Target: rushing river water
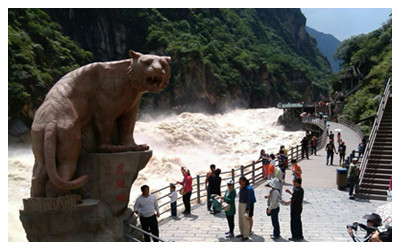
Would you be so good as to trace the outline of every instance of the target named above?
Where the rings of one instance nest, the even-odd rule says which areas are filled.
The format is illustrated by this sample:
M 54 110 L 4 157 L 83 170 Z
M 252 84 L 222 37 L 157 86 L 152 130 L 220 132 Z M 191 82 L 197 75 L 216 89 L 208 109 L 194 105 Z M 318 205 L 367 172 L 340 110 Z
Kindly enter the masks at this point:
M 147 143 L 153 151 L 153 156 L 145 168 L 140 173 L 132 188 L 130 199 L 130 207 L 140 193 L 140 185 L 147 184 L 153 190 L 166 186 L 171 182 L 181 181 L 182 177 L 180 170 L 181 166 L 189 168 L 193 176 L 206 173 L 209 169 L 209 165 L 213 163 L 223 171 L 232 169 L 258 159 L 260 150 L 265 149 L 267 153 L 276 153 L 282 144 L 289 146 L 298 144 L 304 135 L 302 131 L 292 132 L 284 131 L 282 126 L 276 124 L 279 117 L 283 111 L 275 108 L 261 109 L 235 110 L 225 114 L 208 115 L 200 113 L 185 113 L 164 117 L 143 117 L 136 123 L 135 134 L 136 143 Z M 34 159 L 30 146 L 24 147 L 8 147 L 8 241 L 26 241 L 25 233 L 19 218 L 19 211 L 22 207 L 22 199 L 29 197 L 30 181 Z

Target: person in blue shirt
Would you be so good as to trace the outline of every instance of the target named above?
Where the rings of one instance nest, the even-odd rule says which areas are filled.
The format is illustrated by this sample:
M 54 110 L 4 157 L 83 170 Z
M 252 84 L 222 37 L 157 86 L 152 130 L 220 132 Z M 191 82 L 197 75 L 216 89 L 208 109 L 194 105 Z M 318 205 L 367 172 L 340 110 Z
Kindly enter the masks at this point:
M 251 203 L 249 209 L 249 231 L 251 235 L 252 233 L 253 220 L 254 210 L 254 204 L 256 201 L 255 193 L 253 187 L 250 185 L 249 180 L 247 180 L 246 185 L 250 191 L 251 201 Z

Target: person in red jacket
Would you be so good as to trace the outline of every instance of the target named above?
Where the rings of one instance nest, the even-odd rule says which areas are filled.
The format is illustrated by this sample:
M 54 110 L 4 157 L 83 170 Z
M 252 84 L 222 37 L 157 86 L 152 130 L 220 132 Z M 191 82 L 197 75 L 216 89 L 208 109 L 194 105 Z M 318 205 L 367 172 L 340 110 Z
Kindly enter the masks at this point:
M 189 170 L 183 167 L 182 166 L 181 171 L 182 173 L 184 178 L 182 182 L 177 182 L 177 184 L 179 184 L 183 186 L 183 194 L 181 193 L 183 196 L 183 200 L 185 208 L 184 212 L 182 213 L 187 214 L 191 214 L 190 198 L 192 193 L 192 178 Z

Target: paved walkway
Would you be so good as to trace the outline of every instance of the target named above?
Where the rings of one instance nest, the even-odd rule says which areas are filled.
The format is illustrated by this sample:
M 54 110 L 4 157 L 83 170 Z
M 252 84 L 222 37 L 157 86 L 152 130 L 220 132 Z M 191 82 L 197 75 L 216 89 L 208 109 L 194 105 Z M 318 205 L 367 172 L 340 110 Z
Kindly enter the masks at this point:
M 302 161 L 298 164 L 302 167 L 305 193 L 302 216 L 304 241 L 313 242 L 349 242 L 353 240 L 347 235 L 346 225 L 356 221 L 365 223 L 361 216 L 374 212 L 377 207 L 386 203 L 385 201 L 349 200 L 347 191 L 339 191 L 336 187 L 336 166 L 326 166 L 326 154 L 324 149 L 317 152 L 317 156 L 311 156 L 309 160 Z M 184 216 L 178 212 L 178 219 L 166 219 L 160 222 L 160 237 L 168 241 L 185 242 L 223 242 L 240 241 L 240 238 L 226 239 L 225 234 L 228 230 L 228 224 L 224 214 L 211 215 L 207 210 L 205 202 L 192 206 L 192 215 Z M 272 242 L 271 236 L 273 229 L 270 218 L 265 213 L 267 202 L 264 196 L 269 193 L 269 188 L 264 187 L 264 183 L 254 188 L 257 199 L 254 211 L 254 226 L 249 241 L 260 242 Z M 330 130 L 341 129 L 342 138 L 346 142 L 348 154 L 357 147 L 360 139 L 354 131 L 340 124 L 330 123 Z M 282 238 L 277 241 L 286 242 L 290 236 L 290 207 L 281 205 L 280 209 L 279 218 Z M 238 219 L 236 214 L 235 219 L 235 234 L 239 234 Z M 282 198 L 286 201 L 291 198 L 285 191 Z M 338 158 L 335 154 L 334 163 L 338 164 Z M 292 187 L 287 185 L 283 189 Z

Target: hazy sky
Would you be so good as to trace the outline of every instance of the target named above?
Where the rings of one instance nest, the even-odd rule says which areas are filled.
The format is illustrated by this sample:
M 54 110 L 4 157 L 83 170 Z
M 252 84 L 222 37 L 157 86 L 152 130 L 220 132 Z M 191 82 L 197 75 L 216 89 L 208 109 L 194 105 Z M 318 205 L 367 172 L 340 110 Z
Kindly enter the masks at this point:
M 392 13 L 392 9 L 384 8 L 302 8 L 301 10 L 307 19 L 307 26 L 308 26 L 321 32 L 331 34 L 341 41 L 351 37 L 362 33 L 366 34 L 378 28 L 389 19 L 389 15 Z

